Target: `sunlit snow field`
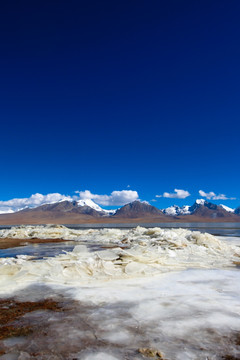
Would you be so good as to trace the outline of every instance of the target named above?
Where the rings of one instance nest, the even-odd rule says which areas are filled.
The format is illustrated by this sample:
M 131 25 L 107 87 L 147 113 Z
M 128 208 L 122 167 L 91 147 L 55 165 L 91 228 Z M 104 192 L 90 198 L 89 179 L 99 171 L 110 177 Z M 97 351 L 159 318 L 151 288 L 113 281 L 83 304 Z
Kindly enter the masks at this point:
M 5 353 L 0 359 L 80 359 L 87 360 L 142 359 L 146 358 L 141 349 L 155 349 L 162 353 L 162 359 L 178 360 L 235 359 L 240 359 L 240 286 L 239 277 L 240 251 L 240 237 L 215 236 L 186 229 L 169 229 L 137 227 L 133 229 L 71 229 L 61 226 L 26 226 L 0 230 L 0 237 L 28 239 L 29 238 L 53 239 L 60 238 L 68 241 L 60 244 L 44 244 L 4 250 L 0 250 L 0 298 L 15 298 L 22 301 L 34 301 L 51 298 L 64 300 L 67 306 L 71 304 L 69 312 L 51 314 L 47 311 L 36 311 L 24 315 L 24 320 L 45 328 L 46 333 L 39 332 L 38 336 L 34 333 L 24 337 L 13 337 L 0 341 Z M 159 354 L 154 358 L 161 358 Z

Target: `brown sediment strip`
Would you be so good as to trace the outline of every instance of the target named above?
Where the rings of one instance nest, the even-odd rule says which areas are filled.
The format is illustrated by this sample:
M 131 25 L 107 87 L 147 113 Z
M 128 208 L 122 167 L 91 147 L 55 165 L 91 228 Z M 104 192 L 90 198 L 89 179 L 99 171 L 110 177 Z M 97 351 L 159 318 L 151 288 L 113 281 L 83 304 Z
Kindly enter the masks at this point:
M 25 239 L 5 238 L 0 238 L 0 249 L 6 249 L 10 248 L 17 247 L 25 246 L 29 244 L 35 244 L 54 243 L 58 243 L 70 241 L 72 240 L 60 239 L 41 239 L 37 238 Z M 125 248 L 129 247 L 123 243 L 123 245 L 122 246 L 118 245 L 105 245 L 99 246 L 103 249 L 109 249 L 121 247 Z M 78 244 L 76 241 L 76 245 Z
M 4 249 L 23 246 L 30 244 L 50 243 L 57 243 L 64 242 L 67 240 L 61 239 L 42 239 L 36 238 L 26 239 L 8 238 L 1 238 L 0 241 L 0 249 Z
M 86 318 L 90 310 L 96 310 L 90 306 L 83 306 L 76 301 L 62 298 L 60 301 L 49 299 L 43 301 L 29 302 L 21 302 L 12 298 L 10 299 L 0 300 L 0 356 L 8 353 L 12 350 L 11 346 L 4 344 L 4 340 L 13 337 L 23 337 L 28 338 L 28 349 L 25 348 L 25 343 L 14 348 L 15 352 L 27 351 L 27 355 L 31 358 L 42 358 L 46 359 L 56 355 L 54 359 L 60 357 L 66 359 L 76 359 L 70 354 L 89 349 L 108 348 L 110 344 L 102 339 L 98 339 L 95 333 L 95 326 L 91 326 Z M 80 337 L 75 343 L 68 343 L 64 336 L 56 345 L 53 351 L 49 337 L 56 335 L 56 324 L 60 321 L 65 324 L 65 330 L 68 323 L 69 325 L 68 331 L 80 331 L 87 336 Z M 32 320 L 32 318 L 25 318 L 24 315 L 38 310 L 44 310 L 50 313 L 44 317 L 43 323 Z M 52 318 L 51 311 L 60 313 L 55 319 L 56 322 L 54 327 L 54 321 L 49 323 L 46 319 Z M 78 318 L 77 325 L 77 329 L 72 329 L 71 321 L 77 317 Z M 62 334 L 57 332 L 58 336 L 64 335 L 64 329 Z M 93 336 L 88 336 L 90 332 Z M 57 341 L 54 337 L 52 341 Z M 50 327 L 53 323 L 53 328 Z M 32 349 L 32 342 L 34 345 Z
M 143 335 L 131 345 L 125 345 L 117 340 L 112 342 L 104 339 L 104 333 L 108 334 L 109 329 L 105 330 L 100 323 L 107 315 L 97 316 L 94 321 L 93 315 L 102 308 L 92 304 L 85 304 L 59 296 L 55 300 L 49 299 L 33 302 L 19 301 L 13 298 L 0 300 L 0 340 L 2 340 L 12 337 L 25 337 L 24 343 L 19 342 L 19 344 L 14 343 L 13 347 L 6 342 L 0 341 L 0 355 L 7 354 L 13 350 L 19 354 L 23 351 L 29 359 L 66 359 L 70 360 L 83 358 L 85 351 L 89 352 L 106 351 L 110 353 L 119 353 L 120 359 L 139 359 L 172 360 L 173 358 L 163 354 L 160 345 L 160 349 L 151 347 L 151 343 L 148 338 L 148 329 L 142 326 L 136 327 L 135 321 L 130 325 L 127 326 L 128 331 L 135 335 L 139 334 Z M 214 335 L 220 336 L 210 329 L 208 333 L 213 335 L 212 342 L 214 346 L 215 342 L 222 343 L 221 348 L 217 349 L 214 357 L 217 360 L 240 360 L 239 356 L 234 351 L 235 346 L 240 346 L 240 334 L 236 332 L 215 338 Z M 125 321 L 129 316 L 129 312 L 125 306 L 119 314 L 119 321 Z M 34 314 L 28 316 L 24 318 L 24 315 L 39 310 L 45 310 L 45 315 L 40 313 L 34 322 Z M 188 339 L 184 340 L 180 339 L 179 347 L 188 345 Z M 68 336 L 71 331 L 73 335 L 74 341 Z M 62 327 L 59 333 L 58 326 L 61 322 Z M 50 311 L 57 312 L 54 316 Z M 207 349 L 202 349 L 206 353 Z M 213 358 L 205 356 L 204 358 Z M 48 321 L 51 317 L 52 321 Z
M 29 326 L 22 326 L 17 324 L 13 324 L 13 322 L 21 317 L 27 313 L 38 310 L 64 311 L 62 306 L 57 302 L 53 300 L 49 299 L 43 301 L 33 302 L 20 302 L 13 299 L 7 299 L 5 300 L 0 300 L 0 340 L 10 337 L 15 336 L 25 336 L 30 334 L 34 330 Z

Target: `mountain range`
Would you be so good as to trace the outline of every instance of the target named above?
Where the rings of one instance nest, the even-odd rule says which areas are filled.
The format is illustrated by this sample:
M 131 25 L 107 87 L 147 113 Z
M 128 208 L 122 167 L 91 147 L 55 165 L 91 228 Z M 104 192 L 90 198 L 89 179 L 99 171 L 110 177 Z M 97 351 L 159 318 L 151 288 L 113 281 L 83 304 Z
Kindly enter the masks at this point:
M 191 206 L 185 206 L 181 207 L 174 205 L 165 209 L 161 210 L 144 201 L 135 201 L 125 205 L 116 210 L 107 210 L 102 208 L 91 200 L 83 200 L 73 201 L 65 200 L 49 204 L 45 204 L 34 208 L 26 208 L 13 213 L 0 215 L 0 225 L 6 225 L 29 224 L 60 224 L 95 223 L 126 223 L 137 222 L 141 223 L 173 222 L 240 222 L 240 206 L 235 210 L 223 205 L 217 205 L 200 198 Z

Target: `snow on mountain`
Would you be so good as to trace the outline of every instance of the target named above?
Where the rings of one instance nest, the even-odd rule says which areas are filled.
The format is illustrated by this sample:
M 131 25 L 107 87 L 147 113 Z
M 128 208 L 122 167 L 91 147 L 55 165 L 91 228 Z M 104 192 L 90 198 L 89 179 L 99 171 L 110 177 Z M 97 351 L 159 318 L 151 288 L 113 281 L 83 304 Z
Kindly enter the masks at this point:
M 231 208 L 225 205 L 222 204 L 218 205 L 223 208 L 225 210 L 229 212 L 234 213 L 234 209 Z
M 175 205 L 172 206 L 167 208 L 163 210 L 164 213 L 171 216 L 186 215 L 192 213 L 189 210 L 190 206 L 182 206 L 182 207 Z
M 217 209 L 217 205 L 209 203 L 204 199 L 197 199 L 193 205 L 191 206 L 185 206 L 179 207 L 181 206 L 174 205 L 165 209 L 163 209 L 163 212 L 168 215 L 172 216 L 187 215 L 192 214 L 198 209 L 202 207 L 200 206 L 204 206 L 212 209 L 214 205 Z M 218 206 L 230 213 L 234 213 L 234 209 L 231 208 L 222 204 Z
M 199 205 L 204 205 L 206 201 L 207 200 L 202 199 L 198 199 L 194 202 Z
M 107 214 L 105 215 L 111 215 L 115 214 L 116 210 L 107 210 L 102 208 L 90 199 L 86 199 L 84 200 L 78 200 L 77 202 L 78 206 L 88 206 L 99 212 L 103 212 Z
M 118 209 L 109 209 L 111 210 L 102 209 L 104 212 L 110 216 L 110 215 L 114 215 Z
M 97 211 L 103 211 L 103 210 L 100 206 L 95 203 L 90 199 L 87 199 L 83 200 L 78 200 L 77 202 L 78 206 L 88 206 L 92 208 Z
M 210 203 L 204 199 L 197 199 L 192 206 L 187 205 L 183 206 L 174 205 L 167 208 L 160 210 L 165 214 L 171 216 L 191 215 L 203 207 L 205 210 L 205 207 L 213 210 L 217 210 L 212 208 L 215 206 L 217 208 L 217 205 Z M 119 212 L 120 209 L 112 209 L 108 210 L 104 209 L 97 204 L 91 199 L 73 200 L 72 198 L 67 197 L 63 197 L 57 201 L 49 201 L 41 203 L 40 206 L 47 205 L 55 204 L 59 204 L 63 202 L 68 202 L 69 204 L 74 203 L 74 206 L 81 207 L 87 206 L 100 213 L 99 215 L 104 216 L 110 216 L 114 215 Z M 0 207 L 0 214 L 8 214 L 17 212 L 21 210 L 28 210 L 34 209 L 39 207 L 36 203 L 35 207 L 32 203 L 30 207 L 29 205 L 16 207 L 15 208 L 10 206 L 6 207 Z M 235 211 L 235 210 L 225 205 L 222 204 L 218 206 L 229 213 L 234 213 L 239 214 L 240 210 Z M 142 205 L 149 206 L 149 203 L 145 201 L 139 201 L 139 200 L 129 204 L 135 204 L 135 207 Z
M 233 213 L 234 213 L 234 209 L 231 208 L 225 205 L 221 204 L 219 205 L 217 205 L 228 212 Z M 199 205 L 204 205 L 208 202 L 206 200 L 202 199 L 197 199 L 195 203 Z

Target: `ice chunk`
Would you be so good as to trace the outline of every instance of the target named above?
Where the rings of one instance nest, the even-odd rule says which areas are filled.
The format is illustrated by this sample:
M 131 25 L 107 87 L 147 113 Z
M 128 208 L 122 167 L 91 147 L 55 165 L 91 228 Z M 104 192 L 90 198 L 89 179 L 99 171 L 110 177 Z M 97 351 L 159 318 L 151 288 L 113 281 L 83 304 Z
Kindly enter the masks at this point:
M 120 360 L 120 358 L 118 358 L 109 354 L 108 354 L 104 352 L 100 352 L 96 354 L 94 354 L 92 353 L 80 359 L 85 360 Z

